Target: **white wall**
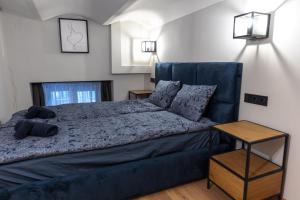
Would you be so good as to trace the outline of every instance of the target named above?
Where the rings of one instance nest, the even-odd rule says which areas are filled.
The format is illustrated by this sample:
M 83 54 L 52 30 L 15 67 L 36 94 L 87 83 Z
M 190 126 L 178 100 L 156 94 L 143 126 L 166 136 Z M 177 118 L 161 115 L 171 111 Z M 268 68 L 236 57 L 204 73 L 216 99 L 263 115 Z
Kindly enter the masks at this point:
M 144 40 L 148 40 L 150 31 L 146 29 L 143 25 L 134 22 L 126 21 L 124 22 L 117 22 L 111 25 L 111 44 L 112 48 L 111 50 L 112 74 L 125 74 L 144 73 L 150 74 L 151 72 L 150 60 L 151 54 L 141 52 L 141 42 Z M 134 44 L 134 40 L 141 40 L 135 43 Z
M 15 100 L 13 97 L 13 80 L 12 82 L 10 78 L 11 76 L 11 72 L 9 68 L 8 68 L 6 56 L 6 51 L 4 43 L 3 31 L 2 20 L 3 17 L 1 11 L 0 14 L 0 121 L 2 122 L 6 121 L 7 117 L 8 119 L 10 115 L 9 113 L 12 113 L 15 109 L 16 105 Z
M 158 41 L 158 53 L 161 61 L 239 61 L 244 63 L 242 90 L 242 97 L 245 92 L 265 95 L 269 96 L 269 107 L 263 107 L 245 103 L 241 100 L 240 115 L 240 119 L 245 119 L 257 122 L 290 133 L 291 139 L 285 197 L 289 200 L 295 200 L 300 199 L 300 192 L 299 188 L 300 182 L 300 157 L 297 155 L 300 150 L 300 128 L 299 124 L 300 108 L 300 58 L 299 54 L 300 38 L 300 26 L 299 22 L 300 16 L 300 1 L 296 0 L 289 0 L 280 8 L 276 11 L 274 18 L 273 35 L 271 39 L 254 43 L 247 43 L 243 40 L 232 40 L 233 21 L 233 17 L 246 11 L 246 0 L 228 0 L 168 24 L 163 29 L 160 37 Z M 265 149 L 269 155 L 273 155 L 272 158 L 278 161 L 280 154 L 275 153 L 279 149 L 273 144 L 265 144 L 271 148 Z
M 110 50 L 110 28 L 99 25 L 89 20 L 89 30 L 90 54 L 60 54 L 58 23 L 56 19 L 44 22 L 20 17 L 6 13 L 2 13 L 1 19 L 2 23 L 2 29 L 4 36 L 4 44 L 6 53 L 5 57 L 11 73 L 1 71 L 1 76 L 8 78 L 11 83 L 16 85 L 7 91 L 12 92 L 10 99 L 16 99 L 14 111 L 27 108 L 32 104 L 30 89 L 30 82 L 59 81 L 76 81 L 99 80 L 113 80 L 114 92 L 113 90 L 114 100 L 122 100 L 127 98 L 129 89 L 145 89 L 145 77 L 143 74 L 139 75 L 111 75 Z M 12 103 L 11 100 L 5 101 L 1 95 L 0 106 L 5 107 Z M 12 114 L 12 110 L 6 111 L 4 119 L 7 119 Z

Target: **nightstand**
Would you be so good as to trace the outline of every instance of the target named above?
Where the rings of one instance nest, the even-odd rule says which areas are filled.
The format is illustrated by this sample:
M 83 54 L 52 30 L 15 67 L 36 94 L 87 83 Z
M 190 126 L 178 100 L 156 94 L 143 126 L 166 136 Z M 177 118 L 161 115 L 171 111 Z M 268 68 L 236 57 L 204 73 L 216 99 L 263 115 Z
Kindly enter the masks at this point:
M 130 91 L 129 92 L 129 100 L 139 99 L 143 99 L 147 98 L 151 95 L 153 91 L 149 90 L 132 90 Z
M 285 133 L 257 124 L 247 121 L 241 121 L 232 123 L 216 125 L 213 128 L 229 135 L 237 140 L 242 142 L 242 148 L 234 151 L 222 154 L 211 156 L 209 163 L 209 173 L 207 185 L 208 189 L 214 184 L 226 193 L 230 197 L 237 200 L 258 200 L 276 197 L 282 199 L 284 181 L 286 168 L 288 143 L 289 135 Z M 252 152 L 251 151 L 252 145 L 282 138 L 284 138 L 284 152 L 282 164 L 281 166 L 274 163 Z M 211 153 L 212 143 L 212 136 L 210 136 L 209 148 Z

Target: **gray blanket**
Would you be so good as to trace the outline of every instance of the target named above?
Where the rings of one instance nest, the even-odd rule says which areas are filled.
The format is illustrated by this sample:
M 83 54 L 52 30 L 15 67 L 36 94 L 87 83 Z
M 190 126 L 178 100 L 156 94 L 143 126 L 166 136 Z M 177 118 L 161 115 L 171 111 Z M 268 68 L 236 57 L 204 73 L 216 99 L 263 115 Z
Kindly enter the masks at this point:
M 151 103 L 146 100 L 134 100 L 130 101 L 126 101 L 114 102 L 88 103 L 84 104 L 71 104 L 55 106 L 50 107 L 46 107 L 56 113 L 57 117 L 52 119 L 33 119 L 29 121 L 43 122 L 52 124 L 57 122 L 78 120 L 87 119 L 93 119 L 101 117 L 105 117 L 116 116 L 122 114 L 159 111 L 163 110 L 163 109 Z M 24 116 L 27 110 L 22 111 L 18 112 L 13 115 L 11 120 L 1 127 L 14 127 L 19 120 L 26 120 Z
M 26 139 L 18 141 L 13 136 L 13 127 L 1 128 L 0 133 L 1 137 L 0 150 L 0 164 L 8 163 L 35 158 L 68 153 L 72 153 L 106 148 L 134 143 L 157 138 L 184 133 L 188 133 L 205 129 L 214 124 L 209 120 L 204 118 L 199 122 L 194 122 L 166 111 L 160 111 L 156 112 L 147 112 L 133 113 L 106 117 L 102 117 L 68 121 L 53 121 L 53 123 L 59 127 L 59 134 L 55 136 L 48 138 L 27 137 Z

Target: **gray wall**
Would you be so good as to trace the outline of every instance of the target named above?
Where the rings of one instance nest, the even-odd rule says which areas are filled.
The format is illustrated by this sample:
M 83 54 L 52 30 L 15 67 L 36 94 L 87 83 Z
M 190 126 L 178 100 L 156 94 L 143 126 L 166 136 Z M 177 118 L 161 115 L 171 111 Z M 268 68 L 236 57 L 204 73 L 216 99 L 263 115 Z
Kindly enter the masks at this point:
M 7 101 L 1 95 L 0 106 L 11 108 L 0 115 L 0 120 L 7 120 L 12 113 L 18 110 L 28 108 L 32 103 L 30 89 L 30 82 L 57 81 L 76 81 L 99 80 L 113 80 L 114 92 L 113 90 L 114 100 L 122 100 L 127 98 L 129 89 L 144 89 L 145 85 L 145 75 L 111 75 L 110 50 L 110 28 L 99 25 L 89 20 L 90 54 L 60 54 L 58 26 L 57 18 L 46 22 L 29 19 L 5 13 L 1 13 L 1 18 L 2 26 L 0 26 L 3 33 L 4 41 L 0 42 L 4 55 L 1 59 L 7 60 L 7 65 L 3 65 L 1 60 L 1 76 L 5 76 L 9 81 L 5 84 L 10 84 L 10 89 L 1 83 L 0 92 L 3 87 L 9 92 L 4 95 L 8 97 Z
M 299 151 L 300 135 L 299 117 L 300 115 L 300 58 L 299 54 L 300 38 L 300 26 L 299 22 L 300 16 L 300 1 L 294 0 L 289 0 L 279 9 L 275 13 L 274 17 L 273 36 L 268 40 L 257 42 L 248 43 L 244 40 L 232 40 L 233 21 L 233 17 L 244 12 L 244 4 L 243 0 L 228 0 L 168 24 L 164 27 L 158 40 L 159 58 L 164 61 L 239 61 L 244 63 L 244 67 L 242 89 L 242 96 L 245 92 L 266 95 L 270 98 L 268 107 L 264 107 L 248 104 L 241 101 L 240 114 L 240 119 L 245 119 L 264 124 L 283 131 L 290 133 L 292 137 L 291 142 L 285 197 L 290 200 L 299 199 L 300 195 L 299 187 L 300 173 L 299 175 L 300 163 Z M 256 147 L 276 161 L 280 160 L 281 153 L 280 149 L 281 143 L 272 143 L 270 144 L 265 144 L 266 148 Z

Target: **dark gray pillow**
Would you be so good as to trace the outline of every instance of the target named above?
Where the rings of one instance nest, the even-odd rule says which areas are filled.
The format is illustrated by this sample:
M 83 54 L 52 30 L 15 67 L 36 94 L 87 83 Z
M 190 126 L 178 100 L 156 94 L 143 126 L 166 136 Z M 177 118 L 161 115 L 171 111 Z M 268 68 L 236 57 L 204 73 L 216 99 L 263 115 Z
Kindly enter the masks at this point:
M 154 91 L 150 97 L 149 96 L 149 101 L 152 103 L 165 109 L 165 108 L 169 107 L 177 93 L 180 89 L 180 82 L 178 81 L 161 81 L 163 80 L 159 81 Z
M 215 90 L 217 86 L 215 85 L 211 86 L 203 85 L 183 85 L 182 89 L 178 92 L 176 96 L 171 105 L 170 110 L 172 112 L 180 115 L 184 117 L 193 121 L 199 121 L 201 118 L 209 101 Z

